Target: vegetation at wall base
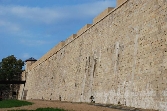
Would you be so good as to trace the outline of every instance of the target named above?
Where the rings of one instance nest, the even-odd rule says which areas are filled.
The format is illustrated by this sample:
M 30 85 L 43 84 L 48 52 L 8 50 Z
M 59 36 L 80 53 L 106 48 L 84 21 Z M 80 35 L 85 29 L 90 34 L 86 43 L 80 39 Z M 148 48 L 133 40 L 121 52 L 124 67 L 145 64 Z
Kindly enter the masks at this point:
M 33 103 L 25 101 L 15 100 L 4 100 L 0 101 L 0 108 L 8 108 L 17 107 L 29 105 L 32 105 Z
M 21 110 L 9 110 L 12 111 L 65 111 L 67 110 L 56 108 L 39 108 L 35 110 L 23 110 L 25 109 Z
M 57 108 L 39 108 L 34 111 L 65 111 L 65 110 Z

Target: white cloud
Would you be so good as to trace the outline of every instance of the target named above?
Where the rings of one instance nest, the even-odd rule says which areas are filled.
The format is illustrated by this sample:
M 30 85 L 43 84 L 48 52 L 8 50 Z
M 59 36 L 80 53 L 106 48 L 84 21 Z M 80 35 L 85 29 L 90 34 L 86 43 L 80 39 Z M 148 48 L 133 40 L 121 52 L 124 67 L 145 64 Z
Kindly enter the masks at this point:
M 11 21 L 6 21 L 0 20 L 0 27 L 2 32 L 2 30 L 5 31 L 12 32 L 16 32 L 20 31 L 20 25 L 15 23 L 9 22 Z
M 56 19 L 60 19 L 62 16 L 59 12 L 54 9 L 48 8 L 31 7 L 26 7 L 16 6 L 17 7 L 12 7 L 11 9 L 11 13 L 17 16 L 25 19 L 29 19 L 31 21 L 46 23 L 48 24 L 54 22 L 58 20 Z
M 49 41 L 39 40 L 28 40 L 22 39 L 20 42 L 25 45 L 30 46 L 38 46 L 46 44 L 47 44 L 51 43 Z
M 31 55 L 30 53 L 24 52 L 26 53 L 22 53 L 20 57 L 23 61 L 24 60 L 31 58 L 29 57 L 32 57 L 36 59 L 39 57 L 36 55 Z
M 31 57 L 29 53 L 23 53 L 22 55 L 22 59 L 27 59 Z
M 20 6 L 12 5 L 0 5 L 0 32 L 2 32 L 8 34 L 12 34 L 12 36 L 16 36 L 22 37 L 21 43 L 25 44 L 30 46 L 47 44 L 48 42 L 40 40 L 34 40 L 36 37 L 36 39 L 42 36 L 45 37 L 49 34 L 50 33 L 46 33 L 47 35 L 41 35 L 45 33 L 39 31 L 34 31 L 36 27 L 37 28 L 44 27 L 47 25 L 52 25 L 56 26 L 57 24 L 55 23 L 59 23 L 59 25 L 63 24 L 64 26 L 64 21 L 67 21 L 75 19 L 81 20 L 81 18 L 84 22 L 84 19 L 91 18 L 96 16 L 109 6 L 113 6 L 114 2 L 114 0 L 95 0 L 82 4 L 77 4 L 68 6 L 50 7 L 43 7 L 45 8 L 37 7 Z M 42 31 L 46 31 L 45 29 Z M 32 38 L 32 40 L 28 39 Z M 26 25 L 28 24 L 29 26 Z
M 70 6 L 54 7 L 48 7 L 42 8 L 38 7 L 34 7 L 16 6 L 0 6 L 0 15 L 11 16 L 15 18 L 17 17 L 21 19 L 26 19 L 30 21 L 43 23 L 48 24 L 62 21 L 63 20 L 71 18 L 86 18 L 90 16 L 95 16 L 109 6 L 113 6 L 114 2 L 114 1 L 109 0 L 105 0 L 103 1 L 99 1 L 82 4 L 74 5 Z
M 14 18 L 21 19 L 25 19 L 29 21 L 37 22 L 37 23 L 39 22 L 44 23 L 48 23 L 46 24 L 54 22 L 58 19 L 60 19 L 62 15 L 57 11 L 54 9 L 50 8 L 46 8 L 32 7 L 16 6 L 0 6 L 0 15 L 6 16 L 6 17 L 10 16 Z
M 105 9 L 108 7 L 109 7 L 113 6 L 115 2 L 112 0 L 113 1 L 109 0 L 105 0 L 101 1 L 98 1 L 90 3 L 85 4 L 81 4 L 73 7 L 73 10 L 78 10 L 76 12 L 78 13 L 76 14 L 83 16 L 81 15 L 86 16 L 95 16 L 100 13 Z

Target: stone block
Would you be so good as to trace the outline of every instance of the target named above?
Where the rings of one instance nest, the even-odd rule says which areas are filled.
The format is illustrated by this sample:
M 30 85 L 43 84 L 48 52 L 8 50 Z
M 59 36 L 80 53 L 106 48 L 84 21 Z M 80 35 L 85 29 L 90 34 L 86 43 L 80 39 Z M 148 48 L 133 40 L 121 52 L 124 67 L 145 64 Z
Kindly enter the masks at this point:
M 65 44 L 67 44 L 71 42 L 71 41 L 75 39 L 76 36 L 77 38 L 77 34 L 73 34 L 65 40 Z
M 124 2 L 128 0 L 117 0 L 117 7 L 124 3 Z
M 109 7 L 106 9 L 101 13 L 93 19 L 93 22 L 94 24 L 98 22 L 104 18 L 104 17 L 108 15 L 108 13 L 114 9 L 113 7 Z
M 86 24 L 85 26 L 80 29 L 77 33 L 77 36 L 79 36 L 87 30 L 92 24 Z

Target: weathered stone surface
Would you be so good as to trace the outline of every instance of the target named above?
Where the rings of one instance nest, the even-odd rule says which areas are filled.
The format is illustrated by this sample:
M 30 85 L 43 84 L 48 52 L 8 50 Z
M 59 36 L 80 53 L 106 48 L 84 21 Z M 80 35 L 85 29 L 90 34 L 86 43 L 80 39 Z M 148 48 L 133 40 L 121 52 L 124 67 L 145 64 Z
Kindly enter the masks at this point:
M 89 28 L 84 29 L 81 33 L 77 33 L 77 37 L 69 42 L 64 42 L 57 46 L 28 68 L 27 73 L 26 85 L 24 89 L 27 93 L 26 99 L 39 99 L 68 101 L 79 102 L 91 102 L 90 97 L 93 96 L 95 103 L 112 104 L 118 104 L 118 103 L 133 107 L 140 108 L 154 109 L 163 111 L 167 111 L 167 56 L 166 51 L 167 47 L 166 43 L 167 33 L 167 0 L 127 0 L 124 4 L 115 9 L 102 20 L 96 24 L 92 24 Z M 19 89 L 23 91 L 23 88 Z M 69 44 L 64 45 L 65 43 Z

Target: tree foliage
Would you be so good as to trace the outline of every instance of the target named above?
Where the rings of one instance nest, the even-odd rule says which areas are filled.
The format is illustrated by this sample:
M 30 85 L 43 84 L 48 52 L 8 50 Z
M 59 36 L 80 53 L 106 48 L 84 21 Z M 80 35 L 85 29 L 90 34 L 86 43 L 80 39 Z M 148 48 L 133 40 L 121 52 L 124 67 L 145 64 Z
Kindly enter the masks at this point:
M 12 56 L 9 56 L 5 58 L 4 57 L 0 63 L 0 80 L 8 81 L 17 80 L 21 80 L 22 67 L 24 66 L 24 62 L 20 59 L 19 58 L 18 61 L 14 55 L 10 55 Z

